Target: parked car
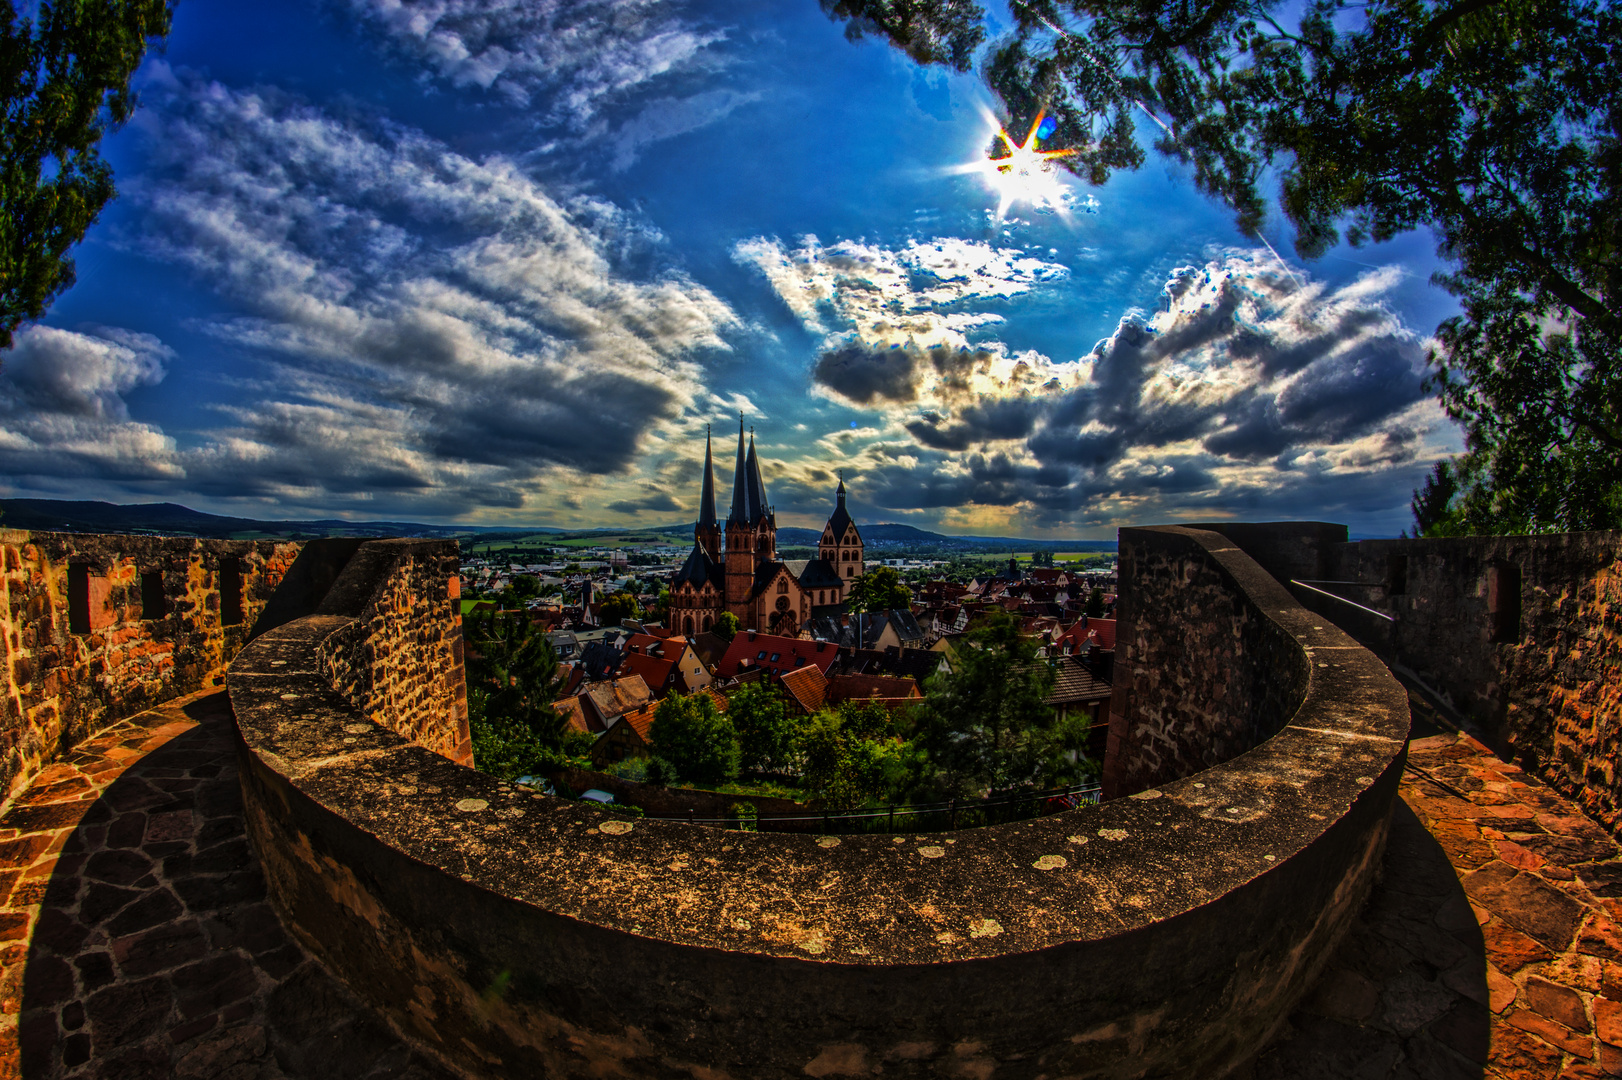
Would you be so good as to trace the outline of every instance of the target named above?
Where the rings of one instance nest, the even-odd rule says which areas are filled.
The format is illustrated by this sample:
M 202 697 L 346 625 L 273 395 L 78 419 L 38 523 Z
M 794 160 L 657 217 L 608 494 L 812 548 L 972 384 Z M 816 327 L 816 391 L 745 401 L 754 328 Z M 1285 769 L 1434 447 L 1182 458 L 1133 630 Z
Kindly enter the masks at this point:
M 591 801 L 604 804 L 611 804 L 615 803 L 615 798 L 613 794 L 599 789 L 589 789 L 581 794 L 580 799 L 583 801 Z

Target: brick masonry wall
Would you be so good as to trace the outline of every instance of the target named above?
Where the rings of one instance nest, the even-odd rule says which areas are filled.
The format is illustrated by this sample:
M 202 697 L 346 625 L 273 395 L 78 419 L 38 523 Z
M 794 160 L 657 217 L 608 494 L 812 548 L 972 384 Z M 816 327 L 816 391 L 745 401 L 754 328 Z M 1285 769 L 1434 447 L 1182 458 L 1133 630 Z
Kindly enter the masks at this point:
M 1194 541 L 1196 535 L 1208 536 L 1219 548 L 1233 545 L 1215 534 L 1187 529 L 1121 529 L 1119 553 L 1121 584 L 1117 630 L 1117 654 L 1103 782 L 1105 798 L 1114 798 L 1164 784 L 1234 758 L 1277 732 L 1295 711 L 1305 691 L 1307 673 L 1299 646 L 1261 611 L 1211 549 Z
M 459 607 L 458 549 L 454 541 L 371 541 L 357 552 L 320 609 L 327 614 L 351 614 L 356 620 L 324 643 L 321 653 L 323 668 L 332 686 L 368 718 L 425 748 L 461 764 L 473 764 L 468 716 Z
M 196 539 L 0 530 L 0 657 L 4 664 L 4 694 L 0 698 L 0 797 L 7 803 L 44 767 L 105 727 L 167 700 L 222 682 L 224 668 L 246 642 L 254 622 L 301 547 L 297 542 L 209 541 Z M 241 622 L 223 626 L 218 572 L 222 558 L 239 560 Z M 88 632 L 75 633 L 70 624 L 70 565 L 86 568 Z M 160 619 L 143 619 L 141 574 L 161 574 L 164 611 Z
M 1541 777 L 1618 835 L 1622 835 L 1622 562 L 1622 533 L 1582 533 L 1531 537 L 1492 537 L 1351 543 L 1332 550 L 1331 578 L 1362 584 L 1349 596 L 1396 619 L 1383 627 L 1370 616 L 1353 626 L 1356 611 L 1336 612 L 1334 600 L 1319 608 L 1395 663 L 1407 668 L 1481 729 L 1492 747 Z

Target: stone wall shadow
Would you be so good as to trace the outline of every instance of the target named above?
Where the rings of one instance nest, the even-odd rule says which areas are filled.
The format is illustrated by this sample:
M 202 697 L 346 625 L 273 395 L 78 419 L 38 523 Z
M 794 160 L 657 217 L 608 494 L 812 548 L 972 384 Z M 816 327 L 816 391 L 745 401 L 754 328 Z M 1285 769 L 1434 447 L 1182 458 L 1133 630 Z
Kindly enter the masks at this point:
M 26 1080 L 89 1077 L 128 1080 L 183 1078 L 439 1076 L 294 942 L 267 901 L 262 869 L 246 838 L 235 746 L 235 726 L 223 691 L 156 714 L 158 724 L 186 717 L 199 724 L 142 755 L 90 802 L 35 804 L 26 808 L 40 824 L 76 825 L 68 834 L 54 872 L 42 887 L 40 914 L 29 942 L 22 979 L 18 1074 Z M 73 763 L 88 775 L 151 737 L 149 728 L 131 727 L 124 740 L 103 740 Z
M 1324 975 L 1265 1051 L 1248 1067 L 1235 1074 L 1236 1080 L 1292 1080 L 1303 1077 L 1391 1077 L 1406 1080 L 1482 1080 L 1488 1059 L 1490 1019 L 1486 950 L 1481 930 L 1447 854 L 1401 798 L 1394 805 L 1381 877 L 1362 913 L 1326 967 Z

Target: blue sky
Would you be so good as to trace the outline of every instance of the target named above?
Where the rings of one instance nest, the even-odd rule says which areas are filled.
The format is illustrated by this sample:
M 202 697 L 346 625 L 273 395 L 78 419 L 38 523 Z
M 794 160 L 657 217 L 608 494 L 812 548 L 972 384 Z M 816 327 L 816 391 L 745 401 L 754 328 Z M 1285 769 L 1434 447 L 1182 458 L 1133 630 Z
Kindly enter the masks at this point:
M 1392 535 L 1408 524 L 1408 492 L 1459 437 L 1422 388 L 1427 337 L 1451 311 L 1425 234 L 1300 264 L 1279 222 L 1266 235 L 1286 261 L 1234 230 L 1229 215 L 1158 158 L 1096 190 L 1060 177 L 1048 202 L 1008 205 L 982 170 L 991 100 L 975 76 L 919 69 L 877 40 L 851 44 L 812 0 L 736 3 L 582 0 L 290 0 L 268 5 L 182 0 L 166 50 L 141 69 L 141 111 L 105 145 L 122 191 L 78 250 L 79 280 L 0 366 L 0 492 L 14 496 L 176 501 L 221 514 L 576 526 L 672 523 L 695 515 L 705 426 L 714 425 L 728 463 L 741 409 L 754 429 L 780 524 L 820 525 L 842 469 L 858 520 L 903 522 L 951 532 L 1104 537 L 1123 524 L 1225 518 L 1338 520 L 1362 534 Z

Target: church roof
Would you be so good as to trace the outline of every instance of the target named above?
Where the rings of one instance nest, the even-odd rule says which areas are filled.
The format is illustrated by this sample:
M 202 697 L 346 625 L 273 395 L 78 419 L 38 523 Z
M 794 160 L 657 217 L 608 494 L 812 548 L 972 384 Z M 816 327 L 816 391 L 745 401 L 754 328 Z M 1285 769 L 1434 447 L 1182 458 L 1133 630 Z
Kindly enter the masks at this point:
M 701 589 L 706 582 L 713 584 L 718 591 L 724 589 L 724 570 L 721 563 L 711 558 L 696 541 L 692 550 L 672 581 L 673 586 L 686 582 L 691 584 L 694 589 Z
M 778 561 L 763 561 L 757 564 L 753 583 L 749 595 L 751 599 L 759 595 L 770 586 L 771 581 L 775 578 L 779 571 L 787 568 L 785 563 Z M 790 577 L 794 576 L 790 570 Z
M 785 562 L 785 564 L 803 589 L 839 588 L 843 584 L 836 567 L 829 561 L 822 559 Z

